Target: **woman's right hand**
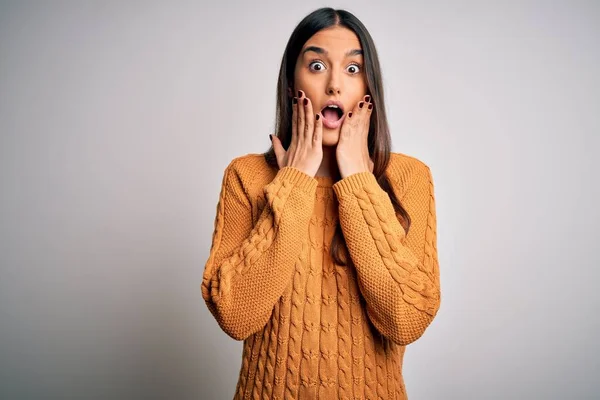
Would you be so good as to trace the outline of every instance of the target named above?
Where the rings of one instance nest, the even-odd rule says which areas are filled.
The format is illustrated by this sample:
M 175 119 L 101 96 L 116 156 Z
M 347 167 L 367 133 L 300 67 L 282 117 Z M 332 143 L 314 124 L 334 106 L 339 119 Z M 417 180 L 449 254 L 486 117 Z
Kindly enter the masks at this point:
M 298 98 L 294 97 L 292 103 L 292 139 L 287 151 L 283 147 L 278 137 L 272 134 L 273 146 L 279 168 L 286 166 L 294 167 L 311 176 L 314 177 L 320 166 L 323 157 L 322 142 L 322 123 L 323 117 L 320 113 L 315 115 L 313 112 L 312 103 L 304 94 L 302 91 L 298 91 Z

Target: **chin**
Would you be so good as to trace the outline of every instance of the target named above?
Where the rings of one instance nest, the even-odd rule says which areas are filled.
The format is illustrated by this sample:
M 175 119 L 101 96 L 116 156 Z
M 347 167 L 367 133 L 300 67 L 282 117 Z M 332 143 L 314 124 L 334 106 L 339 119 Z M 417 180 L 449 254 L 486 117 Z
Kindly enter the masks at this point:
M 322 145 L 325 146 L 335 146 L 338 144 L 339 138 L 339 129 L 333 130 L 325 129 L 324 127 L 323 132 Z

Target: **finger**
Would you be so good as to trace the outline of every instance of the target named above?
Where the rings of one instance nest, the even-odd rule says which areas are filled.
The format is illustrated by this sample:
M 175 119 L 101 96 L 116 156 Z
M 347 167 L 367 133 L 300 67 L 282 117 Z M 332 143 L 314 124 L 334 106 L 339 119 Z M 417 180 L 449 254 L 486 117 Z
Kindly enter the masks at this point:
M 340 132 L 340 138 L 345 137 L 348 139 L 355 140 L 354 136 L 357 134 L 356 129 L 360 127 L 362 122 L 361 113 L 362 109 L 360 106 L 360 101 L 355 104 L 353 109 L 346 114 L 346 118 L 344 118 L 344 122 L 342 124 L 342 128 Z
M 314 118 L 312 103 L 308 97 L 305 97 L 303 102 L 304 104 L 305 126 L 304 130 L 305 135 L 305 139 L 307 143 L 311 143 L 313 135 L 314 129 Z
M 365 111 L 370 115 L 374 106 L 372 100 L 371 102 L 371 97 L 370 95 L 366 95 L 364 98 L 365 106 Z
M 357 102 L 351 111 L 351 118 L 353 118 L 353 122 L 355 123 L 359 121 L 360 121 L 360 117 L 362 114 L 363 108 L 363 104 L 360 104 L 365 102 L 361 101 L 358 101 L 360 102 Z
M 285 155 L 285 150 L 282 145 L 281 142 L 277 136 L 273 135 L 272 136 L 272 143 L 274 151 L 277 161 L 279 167 L 281 168 L 283 164 L 283 160 Z
M 361 118 L 362 120 L 362 116 L 367 113 L 368 104 L 365 99 L 364 97 L 363 100 L 362 100 L 357 103 L 358 111 L 357 111 Z
M 297 97 L 293 97 L 292 100 L 292 136 L 290 146 L 291 147 L 295 145 L 297 141 L 297 136 L 298 132 L 297 125 L 297 115 L 298 101 Z
M 304 104 L 305 97 L 303 92 L 300 89 L 298 92 L 297 123 L 298 143 L 303 143 L 305 138 L 305 109 Z
M 364 118 L 365 120 L 365 126 L 366 134 L 364 135 L 368 136 L 369 127 L 371 119 L 372 112 L 374 107 L 374 103 L 369 102 L 365 103 L 366 113 L 366 114 Z M 369 98 L 371 97 L 369 96 L 365 96 Z M 366 142 L 367 138 L 365 138 Z
M 358 102 L 359 109 L 361 113 L 361 118 L 366 115 L 367 115 L 370 110 L 368 109 L 370 105 L 372 110 L 372 105 L 370 101 L 371 100 L 371 96 L 369 95 L 365 95 L 362 100 Z
M 341 133 L 345 135 L 351 135 L 355 127 L 360 120 L 360 116 L 359 111 L 362 109 L 359 106 L 360 102 L 358 102 L 351 111 L 347 113 L 342 125 Z
M 323 116 L 319 113 L 318 112 L 315 116 L 314 130 L 313 137 L 313 143 L 315 147 L 318 146 L 322 146 L 323 118 Z
M 364 112 L 366 111 L 367 107 L 367 103 L 364 101 L 359 101 L 358 104 L 359 112 L 365 113 Z
M 364 129 L 365 123 L 366 118 L 365 117 L 367 113 L 367 105 L 365 101 L 359 101 L 358 104 L 358 112 L 356 117 L 357 121 L 357 125 Z
M 351 124 L 351 117 L 353 113 L 352 110 L 345 114 L 344 119 L 340 128 L 340 140 L 344 137 L 345 137 L 348 131 Z

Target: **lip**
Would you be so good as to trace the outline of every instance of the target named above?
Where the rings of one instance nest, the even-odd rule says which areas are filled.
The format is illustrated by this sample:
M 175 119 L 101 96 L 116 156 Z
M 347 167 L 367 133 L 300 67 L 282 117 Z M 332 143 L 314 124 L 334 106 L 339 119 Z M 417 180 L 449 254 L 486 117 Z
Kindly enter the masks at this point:
M 323 110 L 323 109 L 330 105 L 335 105 L 339 107 L 342 111 L 344 111 L 344 107 L 342 102 L 337 100 L 328 100 L 324 105 L 321 110 L 322 112 Z
M 335 105 L 339 107 L 342 111 L 342 116 L 339 120 L 335 121 L 330 121 L 324 118 L 323 119 L 323 126 L 329 129 L 335 129 L 339 127 L 342 123 L 345 118 L 346 114 L 345 115 L 344 107 L 342 102 L 337 100 L 328 100 L 324 105 L 321 110 L 321 115 L 323 111 L 323 110 L 330 105 Z
M 323 125 L 325 128 L 332 129 L 336 129 L 339 127 L 340 127 L 346 116 L 346 114 L 343 114 L 341 118 L 339 120 L 335 121 L 330 121 L 324 118 L 323 119 Z

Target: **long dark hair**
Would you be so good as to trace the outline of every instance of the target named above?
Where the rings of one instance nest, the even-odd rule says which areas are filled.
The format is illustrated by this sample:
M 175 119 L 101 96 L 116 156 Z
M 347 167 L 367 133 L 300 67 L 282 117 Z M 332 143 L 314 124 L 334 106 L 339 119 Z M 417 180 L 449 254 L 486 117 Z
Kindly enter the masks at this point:
M 288 150 L 292 136 L 292 98 L 287 91 L 293 88 L 295 65 L 300 52 L 306 41 L 320 30 L 334 26 L 341 26 L 352 30 L 358 37 L 364 53 L 364 69 L 367 80 L 367 92 L 371 97 L 374 107 L 371 116 L 368 138 L 368 146 L 369 154 L 374 163 L 373 172 L 381 188 L 387 192 L 397 214 L 401 217 L 400 221 L 407 234 L 411 223 L 410 217 L 397 198 L 385 173 L 390 161 L 391 141 L 384 103 L 384 97 L 381 71 L 377 53 L 373 40 L 362 22 L 351 13 L 347 11 L 326 7 L 315 10 L 308 15 L 300 22 L 292 33 L 285 50 L 281 63 L 277 87 L 277 105 L 276 110 L 275 133 L 282 143 L 284 149 Z M 335 263 L 339 265 L 347 265 L 348 256 L 346 252 L 346 245 L 339 221 L 330 246 L 330 254 Z M 274 167 L 278 166 L 273 146 L 263 155 L 268 164 Z

